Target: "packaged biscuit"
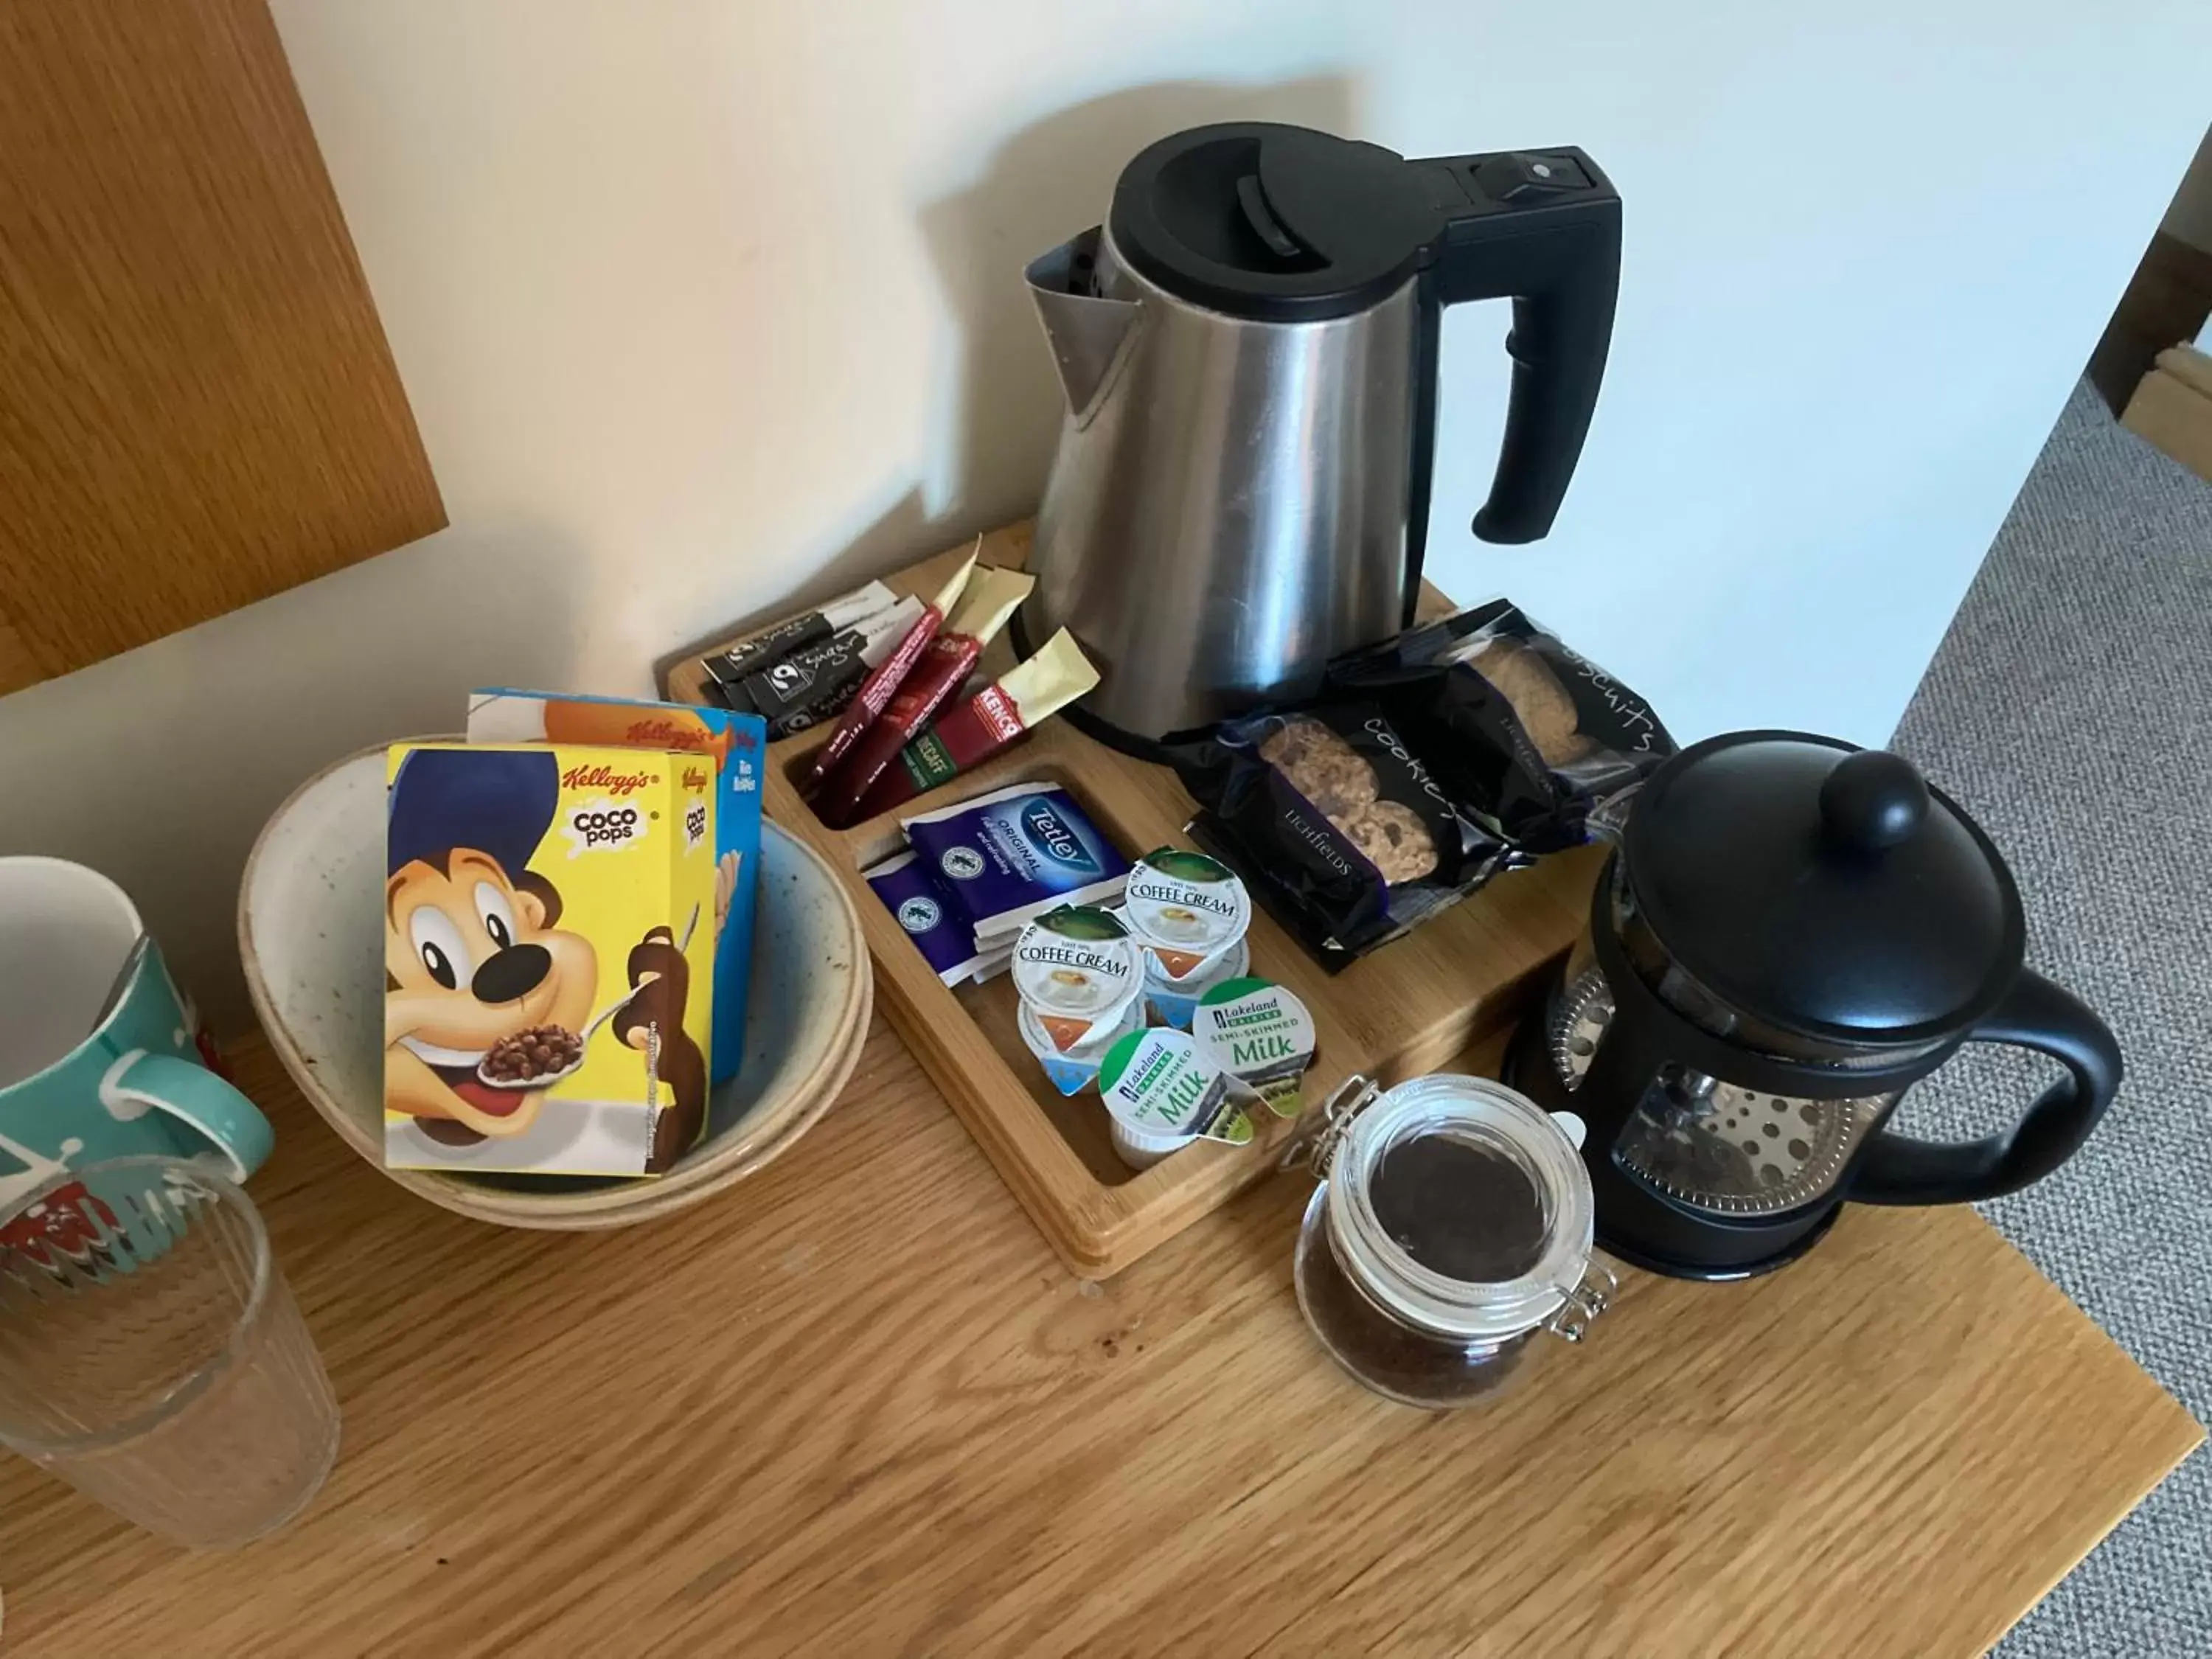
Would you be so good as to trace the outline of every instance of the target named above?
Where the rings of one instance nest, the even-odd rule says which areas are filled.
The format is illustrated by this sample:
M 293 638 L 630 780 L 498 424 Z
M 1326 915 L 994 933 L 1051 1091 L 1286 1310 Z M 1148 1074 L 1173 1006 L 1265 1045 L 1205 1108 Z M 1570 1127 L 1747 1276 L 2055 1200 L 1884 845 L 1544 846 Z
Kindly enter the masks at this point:
M 759 716 L 701 707 L 566 694 L 485 689 L 471 694 L 466 733 L 471 744 L 540 742 L 598 744 L 703 754 L 717 766 L 713 999 L 714 1017 L 713 1079 L 718 1085 L 738 1076 L 744 1050 L 760 847 L 764 726 Z
M 1437 781 L 1462 813 L 1523 854 L 1540 854 L 1583 843 L 1677 746 L 1652 709 L 1634 691 L 1540 628 L 1516 606 L 1500 599 L 1411 629 L 1392 640 L 1337 658 L 1329 665 L 1322 697 L 1376 702 L 1434 769 Z
M 1499 866 L 1503 846 L 1460 815 L 1421 756 L 1412 751 L 1378 704 L 1349 702 L 1230 721 L 1206 738 L 1176 746 L 1170 757 L 1187 788 L 1206 809 L 1189 827 L 1193 838 L 1230 866 L 1327 967 L 1339 969 L 1458 900 Z
M 704 1133 L 709 1071 L 716 864 L 714 768 L 705 756 L 604 746 L 398 744 L 388 750 L 386 894 L 385 1146 L 391 1167 L 630 1177 L 665 1171 Z

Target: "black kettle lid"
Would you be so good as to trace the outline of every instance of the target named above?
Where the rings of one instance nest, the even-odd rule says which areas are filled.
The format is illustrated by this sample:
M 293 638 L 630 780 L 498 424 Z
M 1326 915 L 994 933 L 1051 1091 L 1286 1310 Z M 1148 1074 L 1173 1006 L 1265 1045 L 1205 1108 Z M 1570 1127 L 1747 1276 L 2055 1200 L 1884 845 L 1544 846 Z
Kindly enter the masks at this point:
M 1108 223 L 1115 246 L 1130 266 L 1171 294 L 1202 307 L 1256 320 L 1293 322 L 1346 316 L 1389 295 L 1427 261 L 1445 223 L 1434 177 L 1389 149 L 1296 126 L 1268 123 L 1231 123 L 1190 129 L 1157 141 L 1128 162 L 1117 182 Z
M 1708 990 L 1753 1019 L 1815 1039 L 1881 1045 L 1929 1042 L 1963 1030 L 1986 1014 L 2013 984 L 2024 958 L 2025 922 L 2016 888 L 1998 850 L 1965 812 L 1900 757 L 1806 733 L 1757 730 L 1715 737 L 1685 750 L 1659 768 L 1636 798 L 1624 836 L 1622 869 L 1644 925 L 1676 964 Z

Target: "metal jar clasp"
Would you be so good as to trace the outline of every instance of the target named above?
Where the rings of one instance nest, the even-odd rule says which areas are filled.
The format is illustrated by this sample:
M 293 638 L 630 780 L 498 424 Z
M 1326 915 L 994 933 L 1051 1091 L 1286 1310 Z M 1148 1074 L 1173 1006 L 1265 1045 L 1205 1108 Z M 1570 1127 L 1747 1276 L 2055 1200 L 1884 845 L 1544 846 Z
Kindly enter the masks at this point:
M 1604 1313 L 1619 1291 L 1617 1276 L 1604 1263 L 1593 1260 L 1587 1263 L 1580 1282 L 1567 1293 L 1559 1308 L 1545 1322 L 1545 1328 L 1571 1342 L 1580 1342 L 1591 1322 Z
M 1373 1079 L 1358 1073 L 1346 1077 L 1326 1098 L 1310 1111 L 1285 1146 L 1277 1168 L 1284 1171 L 1303 1162 L 1318 1179 L 1326 1181 L 1335 1152 L 1358 1115 L 1381 1097 L 1382 1090 Z

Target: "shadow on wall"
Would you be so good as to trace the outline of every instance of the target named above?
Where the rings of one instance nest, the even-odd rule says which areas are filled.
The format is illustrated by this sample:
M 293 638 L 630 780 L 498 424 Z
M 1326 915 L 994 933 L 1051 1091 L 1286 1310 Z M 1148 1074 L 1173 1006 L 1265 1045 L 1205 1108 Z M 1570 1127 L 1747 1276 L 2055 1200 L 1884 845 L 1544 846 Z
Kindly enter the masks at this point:
M 1187 128 L 1229 120 L 1273 120 L 1347 133 L 1354 119 L 1354 85 L 1349 77 L 1328 75 L 1268 84 L 1177 82 L 1133 88 L 1072 106 L 1029 125 L 998 145 L 972 186 L 924 207 L 917 222 L 933 258 L 957 341 L 957 360 L 943 375 L 951 415 L 933 465 L 939 524 L 986 529 L 1033 513 L 1052 458 L 1062 409 L 1061 392 L 1022 274 L 1031 259 L 1103 219 L 1121 168 L 1150 143 Z
M 1026 125 L 994 146 L 975 183 L 922 208 L 917 222 L 933 259 L 951 325 L 948 360 L 938 372 L 944 430 L 926 483 L 910 485 L 817 564 L 806 584 L 752 618 L 732 618 L 655 663 L 655 682 L 665 686 L 669 671 L 707 646 L 779 615 L 788 614 L 988 530 L 1034 514 L 1058 440 L 1062 392 L 1022 274 L 1032 258 L 1103 219 L 1121 167 L 1152 141 L 1190 127 L 1228 120 L 1268 120 L 1348 133 L 1356 116 L 1355 85 L 1348 76 L 1322 76 L 1266 84 L 1182 81 L 1134 88 L 1078 104 Z
M 0 750 L 16 775 L 65 781 L 0 799 L 0 852 L 44 852 L 91 866 L 118 881 L 134 898 L 178 975 L 218 1033 L 244 1029 L 251 1021 L 233 939 L 240 874 L 258 826 L 296 787 L 337 757 L 400 735 L 455 732 L 475 685 L 566 684 L 587 620 L 578 608 L 588 563 L 574 544 L 543 525 L 516 522 L 495 531 L 451 529 L 0 702 Z

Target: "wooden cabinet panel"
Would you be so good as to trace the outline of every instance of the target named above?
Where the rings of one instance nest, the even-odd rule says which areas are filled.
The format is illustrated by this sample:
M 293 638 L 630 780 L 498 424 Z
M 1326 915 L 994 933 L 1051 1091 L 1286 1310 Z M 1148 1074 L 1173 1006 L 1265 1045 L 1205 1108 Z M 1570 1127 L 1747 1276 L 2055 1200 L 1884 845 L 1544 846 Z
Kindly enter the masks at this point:
M 445 523 L 444 508 L 274 26 L 263 0 L 7 0 L 0 7 L 0 691 L 76 668 L 424 535 Z

